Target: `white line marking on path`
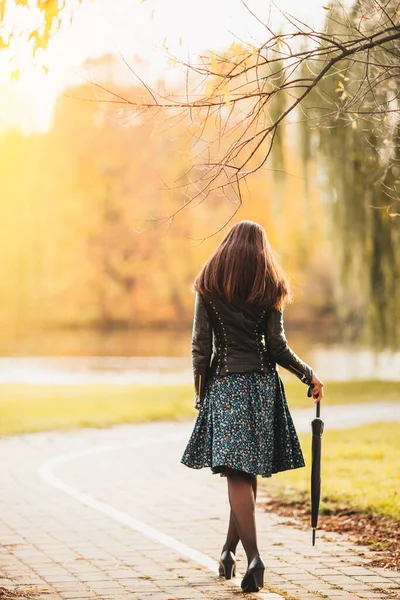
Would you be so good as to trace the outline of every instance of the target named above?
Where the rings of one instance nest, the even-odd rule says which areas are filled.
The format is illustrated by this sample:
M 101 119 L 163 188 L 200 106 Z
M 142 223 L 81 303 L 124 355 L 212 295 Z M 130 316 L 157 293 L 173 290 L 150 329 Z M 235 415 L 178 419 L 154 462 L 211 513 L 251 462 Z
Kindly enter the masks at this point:
M 203 553 L 185 544 L 103 501 L 98 500 L 91 495 L 80 491 L 66 483 L 54 474 L 53 469 L 58 465 L 67 463 L 85 456 L 103 453 L 128 448 L 138 448 L 154 444 L 175 442 L 187 438 L 187 433 L 183 434 L 177 434 L 154 438 L 104 446 L 96 446 L 67 453 L 45 460 L 38 471 L 41 478 L 48 484 L 78 501 L 102 513 L 117 522 L 129 527 L 133 530 L 158 543 L 168 547 L 180 555 L 204 567 L 215 575 L 218 571 L 218 563 Z M 283 597 L 276 594 L 272 594 L 267 591 L 259 593 L 260 598 L 271 598 L 278 599 Z M 231 584 L 240 587 L 233 579 Z M 235 578 L 242 578 L 241 574 L 237 573 Z

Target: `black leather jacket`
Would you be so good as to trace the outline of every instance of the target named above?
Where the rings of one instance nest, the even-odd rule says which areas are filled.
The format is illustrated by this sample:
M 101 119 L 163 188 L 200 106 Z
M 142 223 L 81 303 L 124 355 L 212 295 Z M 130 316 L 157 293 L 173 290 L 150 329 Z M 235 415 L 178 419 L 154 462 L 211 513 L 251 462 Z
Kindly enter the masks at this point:
M 276 369 L 276 363 L 292 372 L 304 383 L 310 384 L 313 373 L 311 367 L 301 360 L 289 347 L 285 335 L 283 324 L 283 312 L 275 309 L 254 307 L 246 303 L 228 304 L 215 297 L 209 298 L 196 293 L 192 340 L 192 358 L 196 397 L 194 406 L 199 406 L 207 382 L 211 376 L 222 376 L 230 373 L 253 371 L 270 372 Z

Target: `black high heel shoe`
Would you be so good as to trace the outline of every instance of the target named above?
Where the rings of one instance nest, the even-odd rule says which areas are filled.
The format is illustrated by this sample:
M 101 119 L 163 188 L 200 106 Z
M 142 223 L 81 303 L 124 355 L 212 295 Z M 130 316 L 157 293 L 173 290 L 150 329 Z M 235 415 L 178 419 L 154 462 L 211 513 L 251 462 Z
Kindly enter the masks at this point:
M 236 559 L 234 553 L 228 550 L 222 552 L 219 564 L 219 575 L 224 577 L 228 580 L 235 576 L 236 568 Z
M 251 562 L 241 583 L 241 588 L 244 593 L 258 592 L 262 588 L 264 584 L 264 573 L 265 567 L 263 562 L 260 556 L 256 556 Z

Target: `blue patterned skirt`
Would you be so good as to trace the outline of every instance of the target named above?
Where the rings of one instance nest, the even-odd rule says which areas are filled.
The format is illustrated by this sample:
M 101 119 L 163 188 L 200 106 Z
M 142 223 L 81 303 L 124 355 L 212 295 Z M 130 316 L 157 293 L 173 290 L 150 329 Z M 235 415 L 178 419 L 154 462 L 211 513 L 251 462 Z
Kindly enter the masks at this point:
M 287 404 L 284 387 L 276 370 L 271 373 L 254 372 L 234 373 L 224 376 L 214 376 L 208 383 L 192 434 L 180 462 L 191 468 L 198 469 L 208 466 L 215 473 L 225 474 L 225 467 L 230 467 L 247 473 L 269 477 L 274 473 L 305 466 L 300 445 Z

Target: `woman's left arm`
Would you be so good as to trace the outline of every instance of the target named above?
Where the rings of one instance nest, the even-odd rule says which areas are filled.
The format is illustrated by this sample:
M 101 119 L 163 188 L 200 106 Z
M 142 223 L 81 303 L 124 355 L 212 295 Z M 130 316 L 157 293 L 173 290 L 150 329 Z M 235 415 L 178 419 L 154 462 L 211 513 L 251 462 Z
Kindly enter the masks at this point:
M 195 392 L 195 400 L 194 404 L 195 408 L 199 408 L 204 395 L 205 386 L 207 381 L 212 354 L 212 328 L 204 301 L 201 295 L 197 291 L 195 299 L 195 303 L 194 318 L 192 336 L 192 358 Z
M 265 339 L 269 355 L 277 363 L 290 371 L 300 379 L 304 383 L 311 385 L 313 378 L 313 372 L 310 366 L 299 358 L 289 346 L 285 335 L 283 319 L 283 310 L 271 309 L 266 322 Z

